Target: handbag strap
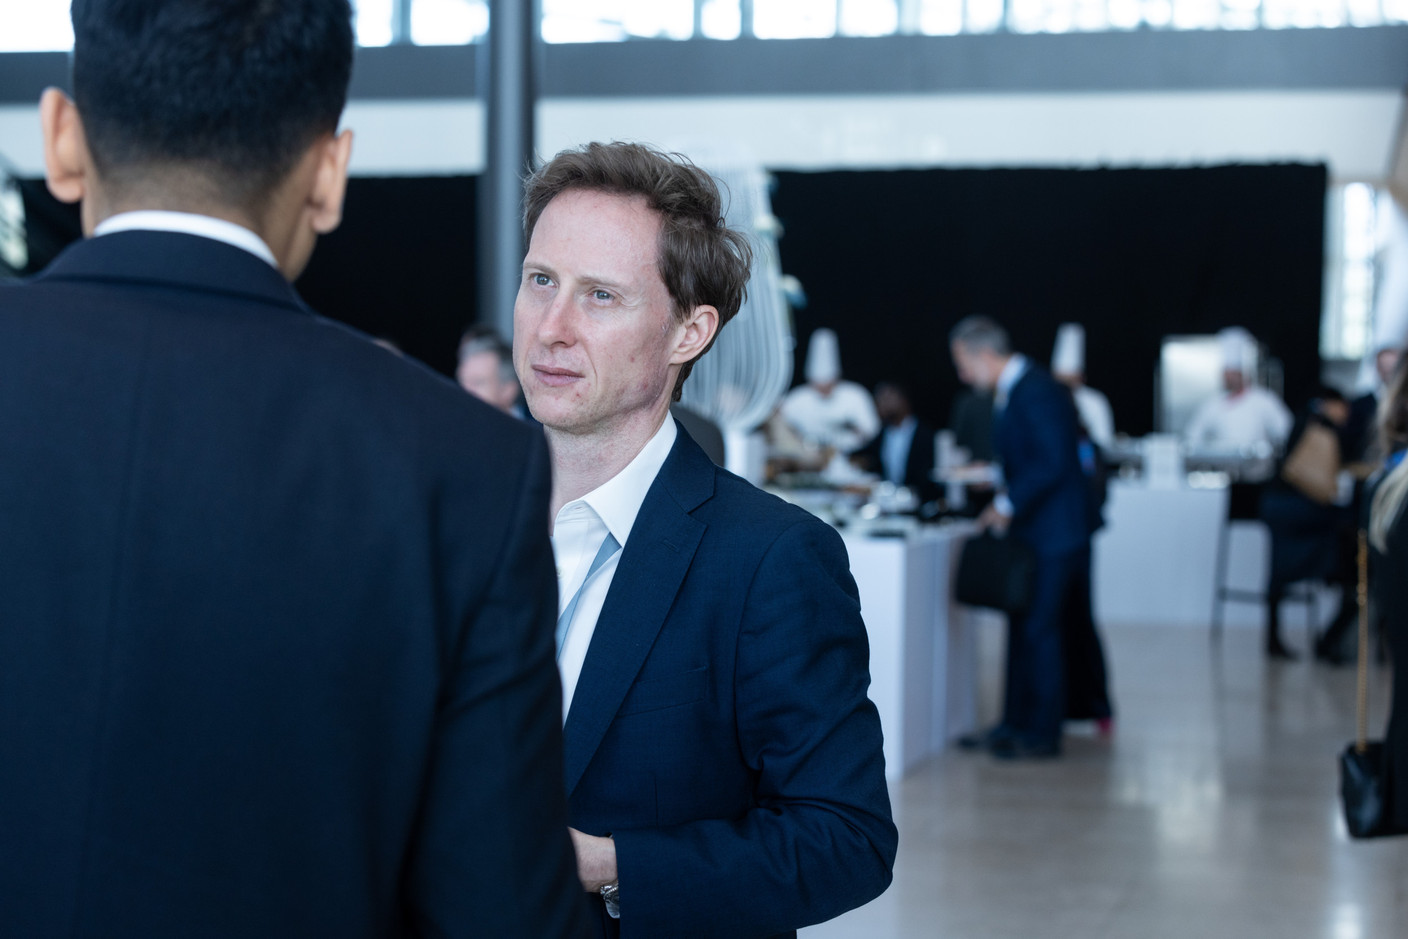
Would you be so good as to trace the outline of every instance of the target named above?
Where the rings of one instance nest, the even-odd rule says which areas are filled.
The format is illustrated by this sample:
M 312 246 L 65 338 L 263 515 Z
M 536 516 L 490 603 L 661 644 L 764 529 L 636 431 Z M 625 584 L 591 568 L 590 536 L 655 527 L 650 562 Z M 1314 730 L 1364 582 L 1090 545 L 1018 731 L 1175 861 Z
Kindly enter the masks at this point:
M 1358 572 L 1357 597 L 1359 608 L 1358 624 L 1359 628 L 1357 698 L 1357 731 L 1355 747 L 1357 753 L 1362 754 L 1367 751 L 1367 728 L 1369 633 L 1368 590 L 1368 556 L 1367 533 L 1361 529 L 1358 533 L 1357 564 Z

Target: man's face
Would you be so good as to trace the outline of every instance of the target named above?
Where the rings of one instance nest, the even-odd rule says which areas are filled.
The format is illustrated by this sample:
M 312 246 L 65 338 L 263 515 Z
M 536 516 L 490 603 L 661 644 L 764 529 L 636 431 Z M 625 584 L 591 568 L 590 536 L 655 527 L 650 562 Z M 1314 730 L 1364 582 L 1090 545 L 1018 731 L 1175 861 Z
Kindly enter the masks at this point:
M 1400 351 L 1394 348 L 1380 350 L 1376 357 L 1376 369 L 1382 383 L 1388 384 L 1396 370 L 1400 357 Z
M 541 214 L 530 240 L 514 314 L 514 362 L 529 407 L 535 418 L 551 429 L 579 435 L 610 433 L 639 422 L 642 426 L 657 422 L 666 410 L 681 359 L 679 347 L 685 328 L 674 319 L 672 302 L 657 266 L 660 218 L 641 198 L 584 190 L 569 190 L 555 197 Z
M 874 400 L 877 414 L 885 423 L 898 426 L 909 416 L 910 411 L 908 402 L 902 393 L 892 386 L 882 386 L 875 391 Z
M 500 410 L 510 411 L 517 398 L 518 390 L 516 383 L 501 380 L 499 356 L 491 351 L 483 351 L 466 356 L 459 364 L 456 374 L 458 382 L 465 390 Z
M 995 357 L 980 350 L 974 349 L 961 342 L 952 342 L 950 348 L 959 380 L 977 390 L 990 392 L 996 389 L 1000 371 L 995 362 Z

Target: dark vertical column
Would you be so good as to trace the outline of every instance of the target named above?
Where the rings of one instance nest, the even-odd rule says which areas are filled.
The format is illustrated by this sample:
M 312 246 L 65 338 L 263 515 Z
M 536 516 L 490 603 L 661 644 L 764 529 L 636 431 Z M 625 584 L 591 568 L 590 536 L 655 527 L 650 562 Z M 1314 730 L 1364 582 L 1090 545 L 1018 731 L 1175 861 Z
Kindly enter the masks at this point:
M 490 0 L 490 19 L 487 41 L 479 57 L 478 87 L 482 90 L 486 116 L 485 165 L 478 190 L 478 322 L 494 326 L 507 338 L 512 332 L 512 312 L 520 275 L 524 247 L 521 232 L 522 177 L 529 167 L 533 152 L 536 87 L 535 51 L 538 44 L 539 4 L 534 0 Z

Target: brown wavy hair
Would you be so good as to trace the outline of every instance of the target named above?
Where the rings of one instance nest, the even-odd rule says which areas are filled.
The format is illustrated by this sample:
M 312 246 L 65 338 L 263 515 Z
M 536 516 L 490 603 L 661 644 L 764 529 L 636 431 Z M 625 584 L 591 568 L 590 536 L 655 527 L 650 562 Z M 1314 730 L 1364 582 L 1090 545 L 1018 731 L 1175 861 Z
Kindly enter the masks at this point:
M 737 313 L 745 298 L 753 254 L 745 234 L 727 227 L 718 185 L 710 175 L 681 154 L 668 154 L 643 144 L 594 142 L 561 152 L 526 179 L 523 220 L 525 243 L 530 242 L 536 223 L 552 199 L 567 190 L 590 190 L 627 196 L 641 196 L 662 218 L 658 249 L 658 270 L 674 305 L 674 315 L 681 322 L 699 305 L 711 305 L 719 311 L 719 332 Z M 672 399 L 680 400 L 682 386 L 694 363 L 714 345 L 712 339 L 708 347 L 680 368 Z

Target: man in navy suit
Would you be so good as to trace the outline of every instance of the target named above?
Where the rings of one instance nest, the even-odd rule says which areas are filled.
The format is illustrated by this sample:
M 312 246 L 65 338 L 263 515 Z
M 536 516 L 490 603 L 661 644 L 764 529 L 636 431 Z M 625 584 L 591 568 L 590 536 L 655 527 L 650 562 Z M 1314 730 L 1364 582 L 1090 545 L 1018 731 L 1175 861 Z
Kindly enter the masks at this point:
M 978 390 L 994 394 L 994 446 L 1006 486 L 979 518 L 979 525 L 1023 540 L 1036 555 L 1034 587 L 1029 609 L 1009 625 L 1003 715 L 1000 723 L 980 742 L 1002 759 L 1050 758 L 1059 755 L 1066 702 L 1063 649 L 1063 610 L 1082 576 L 1089 577 L 1090 535 L 1087 488 L 1079 457 L 1076 413 L 1070 393 L 1039 365 L 1012 351 L 1006 331 L 991 319 L 975 315 L 962 320 L 950 333 L 951 351 L 961 380 Z
M 0 289 L 0 516 L 0 935 L 34 937 L 579 936 L 588 912 L 577 885 L 562 785 L 560 687 L 552 657 L 553 575 L 547 531 L 548 457 L 541 435 L 465 395 L 447 381 L 308 311 L 290 287 L 320 235 L 338 225 L 351 138 L 337 131 L 354 47 L 347 0 L 75 0 L 74 100 L 51 88 L 40 103 L 50 189 L 61 199 L 80 202 L 87 235 L 29 284 Z
M 691 163 L 633 144 L 592 145 L 559 154 L 528 181 L 525 214 L 528 247 L 515 313 L 515 361 L 530 408 L 546 429 L 554 471 L 552 513 L 561 602 L 558 630 L 565 694 L 566 782 L 582 887 L 597 894 L 601 936 L 780 937 L 869 901 L 888 885 L 897 843 L 886 789 L 878 715 L 868 696 L 868 642 L 843 544 L 831 527 L 716 467 L 667 414 L 690 368 L 741 304 L 751 259 L 746 239 L 725 227 L 716 183 Z

